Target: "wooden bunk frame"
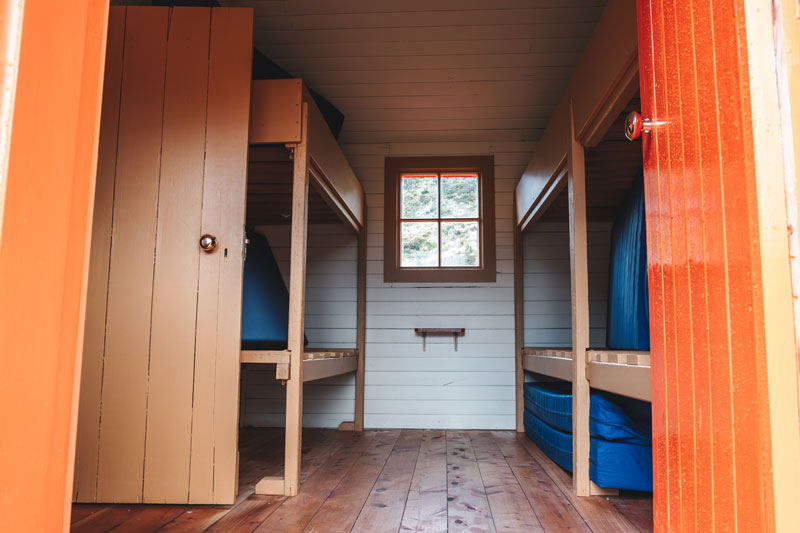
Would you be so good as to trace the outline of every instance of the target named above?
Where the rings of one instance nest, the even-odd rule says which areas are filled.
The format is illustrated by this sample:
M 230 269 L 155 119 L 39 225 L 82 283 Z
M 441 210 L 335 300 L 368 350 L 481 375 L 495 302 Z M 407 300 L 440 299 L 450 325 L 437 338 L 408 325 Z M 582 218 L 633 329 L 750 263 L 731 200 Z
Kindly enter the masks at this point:
M 615 493 L 598 487 L 589 480 L 590 435 L 589 430 L 589 394 L 592 387 L 650 402 L 650 352 L 599 350 L 589 349 L 589 310 L 586 195 L 584 150 L 599 143 L 612 124 L 638 90 L 638 45 L 636 32 L 619 32 L 619 27 L 636 27 L 636 14 L 634 2 L 610 2 L 601 16 L 572 78 L 540 142 L 515 191 L 515 230 L 514 243 L 517 417 L 517 431 L 523 431 L 523 396 L 524 372 L 528 371 L 573 382 L 573 485 L 577 495 L 585 496 Z M 522 233 L 539 219 L 565 187 L 568 188 L 572 319 L 572 348 L 528 347 L 524 345 L 523 281 L 523 256 Z
M 304 84 L 298 79 L 254 81 L 252 85 L 249 141 L 251 145 L 277 144 L 286 146 L 293 159 L 288 341 L 286 351 L 241 351 L 240 362 L 276 364 L 276 378 L 284 381 L 286 386 L 285 468 L 283 477 L 265 477 L 255 485 L 255 493 L 296 496 L 299 486 L 302 433 L 303 383 L 352 372 L 356 373 L 355 421 L 342 423 L 340 429 L 363 431 L 365 321 L 366 313 L 366 207 L 363 189 Z M 353 349 L 305 349 L 304 341 L 305 285 L 309 186 L 310 182 L 345 225 L 358 235 L 357 312 L 357 346 Z

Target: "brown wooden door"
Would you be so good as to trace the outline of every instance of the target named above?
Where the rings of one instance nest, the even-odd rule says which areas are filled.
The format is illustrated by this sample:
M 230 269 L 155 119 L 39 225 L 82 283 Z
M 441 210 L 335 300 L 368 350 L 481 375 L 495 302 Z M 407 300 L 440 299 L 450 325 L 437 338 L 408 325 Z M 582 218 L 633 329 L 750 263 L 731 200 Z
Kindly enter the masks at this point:
M 252 10 L 242 9 L 113 7 L 110 15 L 87 303 L 76 462 L 75 499 L 82 502 L 233 503 L 236 488 L 241 283 L 252 42 Z M 204 233 L 216 236 L 219 245 L 210 254 L 199 249 L 199 239 Z

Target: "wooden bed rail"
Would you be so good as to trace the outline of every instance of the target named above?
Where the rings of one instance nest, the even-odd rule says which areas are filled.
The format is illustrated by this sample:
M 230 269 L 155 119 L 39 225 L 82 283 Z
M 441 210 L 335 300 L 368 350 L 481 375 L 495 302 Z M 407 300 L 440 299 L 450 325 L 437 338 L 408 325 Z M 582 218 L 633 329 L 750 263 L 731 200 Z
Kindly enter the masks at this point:
M 596 349 L 588 349 L 587 354 L 587 373 L 591 387 L 602 390 L 645 401 L 651 401 L 650 360 L 650 352 L 645 351 Z M 572 381 L 573 354 L 571 348 L 524 347 L 522 351 L 523 369 L 532 372 L 568 381 Z
M 352 372 L 357 370 L 359 353 L 357 349 L 325 348 L 317 348 L 304 350 L 303 363 L 303 383 Z M 288 380 L 291 372 L 291 350 L 240 350 L 240 363 L 257 364 L 276 364 L 276 380 Z

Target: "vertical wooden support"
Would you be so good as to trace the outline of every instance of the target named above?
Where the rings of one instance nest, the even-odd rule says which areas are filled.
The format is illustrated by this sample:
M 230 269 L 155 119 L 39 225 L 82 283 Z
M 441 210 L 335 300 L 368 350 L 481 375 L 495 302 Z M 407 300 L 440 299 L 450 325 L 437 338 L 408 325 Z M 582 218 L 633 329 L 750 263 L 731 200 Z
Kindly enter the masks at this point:
M 524 381 L 524 372 L 522 362 L 522 354 L 524 342 L 524 308 L 523 304 L 524 292 L 523 259 L 523 237 L 519 226 L 516 222 L 517 218 L 515 218 L 514 237 L 514 313 L 515 335 L 515 368 L 516 374 L 515 381 L 516 389 L 515 393 L 516 401 L 516 432 L 524 432 L 523 416 L 524 410 L 524 397 L 523 393 Z M 514 211 L 516 216 L 516 198 L 514 204 Z
M 573 408 L 573 485 L 578 496 L 589 496 L 591 492 L 589 477 L 589 455 L 590 447 L 589 424 L 589 409 L 590 393 L 587 375 L 587 361 L 586 354 L 589 338 L 587 235 L 585 185 L 584 150 L 582 145 L 575 140 L 574 121 L 573 111 L 571 107 L 570 120 L 570 136 L 571 146 L 568 158 L 568 180 L 570 256 L 572 324 L 573 371 L 572 376 Z
M 303 383 L 304 323 L 307 227 L 309 181 L 308 166 L 309 162 L 308 149 L 308 104 L 304 102 L 302 116 L 302 140 L 294 148 L 294 171 L 292 201 L 290 268 L 288 346 L 290 353 L 290 377 L 286 385 L 286 425 L 285 450 L 284 495 L 291 496 L 298 494 L 302 437 Z
M 367 260 L 367 242 L 368 236 L 367 219 L 368 215 L 366 201 L 364 199 L 363 222 L 358 238 L 357 279 L 357 336 L 358 366 L 356 374 L 355 415 L 354 431 L 364 431 L 364 402 L 365 368 L 366 322 L 366 282 Z

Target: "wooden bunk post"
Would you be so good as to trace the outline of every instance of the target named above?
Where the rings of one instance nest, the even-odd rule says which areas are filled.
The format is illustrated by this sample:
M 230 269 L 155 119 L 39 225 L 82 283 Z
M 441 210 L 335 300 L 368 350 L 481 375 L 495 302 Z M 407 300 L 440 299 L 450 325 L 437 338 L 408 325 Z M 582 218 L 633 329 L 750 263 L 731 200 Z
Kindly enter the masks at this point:
M 359 432 L 364 430 L 364 403 L 366 324 L 366 293 L 367 247 L 368 232 L 367 225 L 367 208 L 365 199 L 363 203 L 363 221 L 358 238 L 357 281 L 357 340 L 358 368 L 356 374 L 355 415 L 354 430 Z
M 286 421 L 284 482 L 283 493 L 288 496 L 297 495 L 299 483 L 302 437 L 304 326 L 308 198 L 309 193 L 308 114 L 308 104 L 303 102 L 302 123 L 302 140 L 294 147 L 294 169 L 292 201 L 291 239 L 290 262 L 290 290 L 288 340 L 288 349 L 290 353 L 290 376 L 286 386 Z
M 516 217 L 517 202 L 515 197 L 514 202 L 515 221 L 513 238 L 514 252 L 514 313 L 515 335 L 515 358 L 516 412 L 516 432 L 524 432 L 523 416 L 524 412 L 524 379 L 523 358 L 524 336 L 524 309 L 523 305 L 524 291 L 523 258 L 523 236 Z
M 571 144 L 568 156 L 568 185 L 570 254 L 573 365 L 572 371 L 573 413 L 572 419 L 573 429 L 573 486 L 578 496 L 591 496 L 589 476 L 589 454 L 590 450 L 589 415 L 590 390 L 587 372 L 587 361 L 586 356 L 589 340 L 588 264 L 587 253 L 587 235 L 584 154 L 583 146 L 575 140 L 574 113 L 570 104 L 570 136 Z

